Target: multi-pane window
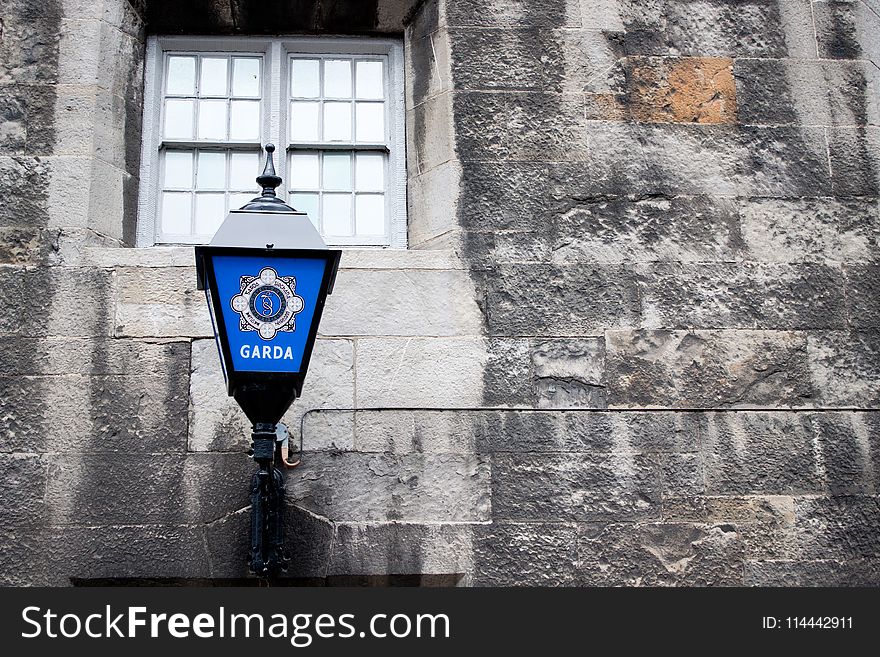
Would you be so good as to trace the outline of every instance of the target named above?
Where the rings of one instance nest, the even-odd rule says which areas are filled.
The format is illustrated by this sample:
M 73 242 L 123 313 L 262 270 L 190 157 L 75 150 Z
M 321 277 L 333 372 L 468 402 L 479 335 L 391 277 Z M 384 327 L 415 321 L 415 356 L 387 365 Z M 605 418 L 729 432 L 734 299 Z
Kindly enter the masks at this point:
M 386 138 L 386 83 L 385 62 L 382 58 L 352 57 L 314 57 L 298 56 L 291 58 L 289 132 L 291 142 L 289 188 L 293 205 L 306 211 L 324 235 L 338 240 L 358 236 L 378 238 L 386 233 L 385 169 L 389 147 Z
M 279 145 L 275 167 L 286 183 L 278 192 L 295 208 L 305 212 L 330 244 L 405 246 L 402 62 L 400 43 L 384 40 L 325 39 L 230 39 L 153 37 L 148 44 L 144 145 L 138 245 L 158 243 L 196 243 L 209 241 L 229 210 L 238 208 L 259 193 L 255 180 L 262 166 L 261 146 L 269 141 Z

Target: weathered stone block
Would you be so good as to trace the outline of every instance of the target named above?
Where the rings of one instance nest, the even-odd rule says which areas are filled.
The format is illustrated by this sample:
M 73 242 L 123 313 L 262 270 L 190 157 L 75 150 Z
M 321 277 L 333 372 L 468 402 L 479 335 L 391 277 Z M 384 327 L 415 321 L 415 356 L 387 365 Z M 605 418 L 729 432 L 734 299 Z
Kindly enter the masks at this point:
M 453 103 L 458 156 L 462 160 L 492 160 L 553 161 L 586 159 L 589 141 L 584 118 L 584 102 L 582 96 L 541 93 L 520 93 L 456 92 Z
M 722 0 L 701 1 L 697 0 L 639 0 L 624 5 L 624 22 L 627 52 L 634 54 L 702 56 L 775 57 L 815 57 L 815 42 L 809 4 L 796 0 L 783 0 L 776 2 L 753 0 L 731 4 Z
M 472 407 L 482 405 L 484 384 L 483 378 L 488 357 L 486 342 L 480 338 L 364 338 L 356 340 L 355 353 L 357 372 L 356 402 L 357 408 L 420 407 Z
M 484 162 L 468 161 L 462 163 L 461 180 L 461 191 L 458 202 L 458 221 L 463 229 L 493 231 L 513 228 L 524 229 L 536 229 L 546 222 L 546 210 L 549 187 L 549 165 L 527 162 Z
M 483 378 L 484 387 L 483 398 L 484 405 L 499 406 L 514 406 L 519 405 L 534 406 L 536 397 L 536 381 L 534 381 L 531 358 L 531 347 L 528 340 L 524 339 L 490 338 L 488 342 L 488 358 Z
M 453 28 L 448 32 L 451 48 L 453 78 L 456 89 L 484 90 L 540 91 L 557 90 L 562 74 L 561 48 L 555 33 L 536 27 L 525 29 L 500 29 Z
M 575 584 L 574 571 L 578 560 L 576 526 L 572 524 L 528 523 L 495 523 L 474 526 L 474 561 L 473 584 L 479 586 L 562 586 Z
M 534 341 L 531 355 L 532 365 L 538 392 L 538 406 L 548 408 L 578 407 L 599 408 L 604 407 L 606 400 L 604 381 L 605 351 L 603 338 L 586 338 L 578 340 L 564 339 Z
M 648 455 L 630 452 L 607 453 L 531 454 L 495 453 L 492 460 L 492 518 L 498 520 L 531 521 L 592 521 L 605 519 L 632 520 L 651 518 L 659 516 L 661 480 L 656 461 Z
M 4 309 L 0 322 L 0 333 L 16 334 L 22 336 L 109 336 L 112 321 L 112 302 L 115 284 L 113 272 L 107 270 L 79 268 L 60 268 L 34 269 L 3 267 L 0 271 L 0 304 Z M 39 312 L 35 312 L 34 290 L 39 290 Z
M 880 158 L 877 154 L 880 149 L 880 128 L 866 127 L 864 128 L 828 128 L 829 165 L 832 172 L 833 192 L 839 196 L 880 196 Z
M 415 172 L 411 169 L 407 196 L 409 229 L 408 240 L 409 246 L 414 249 L 423 248 L 426 242 L 451 234 L 458 229 L 458 198 L 449 192 L 450 181 L 458 181 L 461 177 L 461 164 L 456 161 L 450 161 L 417 176 L 411 176 Z
M 302 445 L 304 451 L 317 451 L 326 450 L 334 452 L 354 450 L 355 438 L 355 421 L 353 412 L 339 411 L 330 410 L 325 412 L 319 408 L 306 411 L 301 420 L 302 432 Z M 298 426 L 294 426 L 290 431 L 292 442 L 290 446 L 291 454 L 295 455 L 299 447 L 297 437 L 300 432 Z
M 620 331 L 606 331 L 607 368 L 606 375 L 610 407 L 665 406 L 708 408 L 723 406 L 802 406 L 809 403 L 815 394 L 809 376 L 805 334 L 765 331 Z
M 639 312 L 637 287 L 631 270 L 627 267 L 612 265 L 600 265 L 575 267 L 504 265 L 498 267 L 496 276 L 488 281 L 487 305 L 489 332 L 494 336 L 547 335 L 590 336 L 603 329 L 638 323 Z
M 453 26 L 478 26 L 512 28 L 525 27 L 539 27 L 543 28 L 562 27 L 579 27 L 581 18 L 579 0 L 550 0 L 540 3 L 523 3 L 518 0 L 447 0 L 445 11 L 447 22 Z
M 41 525 L 46 516 L 46 485 L 48 461 L 45 457 L 22 454 L 0 454 L 0 468 L 4 474 L 0 483 L 0 527 L 10 531 L 24 531 L 24 527 Z
M 878 125 L 880 121 L 880 105 L 876 99 L 880 83 L 880 71 L 865 62 L 825 62 L 794 60 L 759 60 L 739 59 L 735 66 L 739 118 L 742 123 L 755 124 L 844 125 Z
M 678 524 L 659 524 L 629 524 L 587 525 L 580 528 L 578 538 L 579 563 L 577 572 L 579 585 L 605 586 L 612 585 L 639 586 L 742 586 L 743 546 L 741 538 L 732 525 Z
M 872 330 L 847 332 L 832 331 L 822 332 L 811 332 L 808 337 L 808 349 L 810 373 L 817 404 L 828 407 L 855 407 L 874 408 L 880 400 L 880 337 Z
M 53 573 L 48 567 L 46 531 L 44 527 L 27 528 L 22 526 L 7 528 L 0 526 L 0 560 L 5 566 L 0 572 L 0 585 L 5 586 L 48 586 L 53 575 L 57 575 L 57 567 Z
M 833 496 L 871 494 L 880 489 L 880 423 L 875 413 L 847 413 L 824 413 L 811 415 L 810 420 L 814 437 L 814 447 L 828 493 Z
M 400 454 L 416 452 L 421 453 L 447 453 L 472 454 L 476 451 L 482 425 L 480 412 L 440 411 L 357 411 L 356 416 L 356 450 L 363 452 L 389 452 Z
M 159 454 L 149 455 L 131 453 L 121 454 L 105 454 L 98 458 L 90 457 L 81 453 L 67 453 L 54 457 L 50 465 L 46 498 L 53 500 L 49 510 L 51 524 L 131 524 L 135 525 L 173 523 L 181 521 L 185 507 L 184 460 L 178 455 Z
M 195 268 L 170 267 L 166 268 L 118 268 L 118 290 L 114 328 L 115 337 L 213 337 L 213 329 L 203 293 L 196 289 Z
M 322 336 L 434 336 L 479 335 L 482 331 L 482 317 L 474 297 L 473 283 L 466 272 L 458 270 L 417 271 L 403 270 L 372 271 L 343 269 L 338 276 L 334 293 L 328 297 L 325 314 L 321 321 L 320 332 Z
M 56 565 L 48 569 L 52 585 L 70 585 L 73 580 L 131 580 L 136 579 L 157 580 L 168 578 L 194 579 L 211 577 L 211 559 L 205 547 L 204 531 L 201 527 L 152 525 L 126 526 L 117 524 L 112 526 L 72 527 L 52 528 L 53 536 L 47 541 L 48 563 Z
M 759 494 L 764 495 L 792 495 L 823 492 L 827 484 L 826 458 L 823 452 L 814 418 L 807 414 L 779 413 L 726 412 L 705 414 L 705 424 L 700 433 L 700 449 L 705 469 L 707 493 L 717 495 Z
M 800 587 L 833 586 L 852 586 L 875 587 L 880 585 L 880 559 L 857 559 L 840 562 L 831 560 L 799 561 L 785 560 L 763 561 L 746 560 L 744 573 L 745 585 L 766 587 L 771 586 Z
M 288 477 L 288 499 L 295 505 L 333 521 L 367 522 L 372 521 L 438 522 L 483 521 L 488 520 L 490 503 L 489 462 L 483 457 L 448 454 L 414 454 L 400 455 L 347 453 L 310 453 L 298 468 L 290 471 Z
M 469 573 L 473 567 L 472 525 L 394 523 L 377 524 L 338 524 L 336 529 L 328 575 L 371 575 L 404 574 L 420 575 L 441 574 L 451 575 Z
M 880 27 L 880 8 L 874 0 L 864 0 L 860 2 L 851 2 L 846 0 L 818 2 L 813 5 L 815 26 L 818 43 L 818 54 L 820 58 L 837 59 L 868 59 L 876 65 L 880 60 L 880 48 L 876 36 Z
M 647 123 L 675 123 L 734 124 L 737 117 L 737 96 L 733 74 L 733 60 L 725 57 L 686 57 L 682 58 L 631 58 L 627 60 L 627 111 L 634 120 Z
M 454 146 L 455 140 L 454 136 L 451 93 L 443 93 L 421 103 L 407 112 L 407 147 L 408 167 L 412 174 L 422 174 L 455 158 Z
M 0 45 L 0 83 L 14 82 L 27 83 L 54 83 L 57 79 L 58 53 L 58 41 L 61 28 L 62 11 L 59 3 L 53 3 L 36 5 L 24 0 L 11 0 L 4 5 L 3 39 Z
M 645 197 L 602 197 L 586 198 L 564 195 L 564 189 L 560 188 L 560 209 L 554 213 L 550 247 L 553 263 L 572 264 L 590 262 L 670 261 L 683 262 L 703 262 L 740 260 L 744 254 L 737 207 L 733 200 L 703 196 Z
M 846 279 L 846 296 L 849 324 L 856 329 L 873 329 L 880 328 L 880 264 L 851 264 L 844 268 Z
M 880 231 L 880 202 L 875 199 L 848 198 L 768 199 L 753 198 L 741 202 L 739 210 L 743 238 L 749 259 L 774 262 L 821 261 L 860 261 L 873 260 L 878 250 Z
M 744 328 L 760 327 L 770 329 L 844 328 L 846 324 L 844 309 L 843 278 L 840 270 L 821 264 L 664 264 L 651 264 L 638 266 L 642 320 L 644 326 L 651 328 Z
M 767 521 L 740 526 L 746 549 L 746 558 L 756 560 L 795 560 L 799 561 L 830 560 L 845 562 L 862 558 L 875 559 L 880 555 L 880 533 L 877 528 L 880 517 L 880 509 L 876 496 L 829 497 L 795 498 L 794 521 Z
M 827 153 L 824 129 L 810 128 L 691 125 L 633 125 L 596 123 L 589 127 L 590 149 L 589 177 L 563 181 L 567 193 L 588 196 L 600 194 L 674 194 L 753 195 L 780 197 L 821 194 L 830 190 Z M 632 153 L 641 153 L 641 157 L 633 158 Z

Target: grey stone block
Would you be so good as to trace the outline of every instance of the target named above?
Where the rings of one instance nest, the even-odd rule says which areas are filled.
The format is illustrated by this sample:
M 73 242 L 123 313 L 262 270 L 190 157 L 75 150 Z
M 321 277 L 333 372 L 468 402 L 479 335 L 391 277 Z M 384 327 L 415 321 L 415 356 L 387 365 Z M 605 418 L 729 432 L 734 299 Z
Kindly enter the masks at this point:
M 395 522 L 379 524 L 339 524 L 336 528 L 328 575 L 379 575 L 394 574 L 427 575 L 435 574 L 460 575 L 471 572 L 473 565 L 472 525 L 460 524 L 416 524 Z
M 523 3 L 518 0 L 447 0 L 446 5 L 446 18 L 449 24 L 455 26 L 478 26 L 508 28 L 531 27 L 549 28 L 556 27 L 579 27 L 581 18 L 579 0 L 550 0 L 539 3 Z
M 880 61 L 880 46 L 877 42 L 876 36 L 880 27 L 880 9 L 874 0 L 867 0 L 860 2 L 853 2 L 845 0 L 837 1 L 813 2 L 814 17 L 819 57 L 831 59 L 867 59 L 876 64 Z
M 821 462 L 821 473 L 826 482 L 826 490 L 831 496 L 865 495 L 875 493 L 880 487 L 878 472 L 880 465 L 880 425 L 875 413 L 848 413 L 823 413 L 810 416 L 810 420 L 814 434 L 814 449 Z
M 461 160 L 505 160 L 538 161 L 581 160 L 587 158 L 589 138 L 586 128 L 583 97 L 575 94 L 522 93 L 456 92 L 452 106 L 455 119 L 457 152 Z
M 51 585 L 68 585 L 74 580 L 120 580 L 176 578 L 194 579 L 211 577 L 210 559 L 205 546 L 204 531 L 201 527 L 155 525 L 139 526 L 103 526 L 53 528 L 51 537 L 47 542 L 48 562 L 54 566 L 50 569 Z
M 880 534 L 876 529 L 880 520 L 880 507 L 875 496 L 830 497 L 795 498 L 794 519 L 771 520 L 741 525 L 748 560 L 832 560 L 844 562 L 863 558 L 876 559 L 880 554 Z
M 797 561 L 790 560 L 770 561 L 746 560 L 744 573 L 745 585 L 765 587 L 771 586 L 800 587 L 833 586 L 840 587 L 875 587 L 880 585 L 880 559 L 857 559 L 840 562 L 831 560 Z
M 798 0 L 784 0 L 777 2 L 754 0 L 732 4 L 721 0 L 713 0 L 709 2 L 666 0 L 639 0 L 625 5 L 623 21 L 625 26 L 627 52 L 635 54 L 664 55 L 705 55 L 750 57 L 815 57 L 816 48 L 809 4 Z
M 58 51 L 58 39 L 62 16 L 60 4 L 37 5 L 23 0 L 12 0 L 4 5 L 4 36 L 0 49 L 0 83 L 12 82 L 31 83 L 54 83 L 57 79 Z
M 585 338 L 579 340 L 561 339 L 534 341 L 532 351 L 532 365 L 538 392 L 538 407 L 550 408 L 579 407 L 594 408 L 601 408 L 605 406 L 606 396 L 604 381 L 605 357 L 604 338 Z
M 169 267 L 165 268 L 118 268 L 118 291 L 114 324 L 114 334 L 118 337 L 213 337 L 213 331 L 204 294 L 196 289 L 195 267 Z
M 878 125 L 880 121 L 880 105 L 877 100 L 880 82 L 880 70 L 865 62 L 832 62 L 740 59 L 736 62 L 734 72 L 737 83 L 737 113 L 741 123 L 754 124 L 845 125 Z
M 638 324 L 639 310 L 636 281 L 630 268 L 616 265 L 602 265 L 574 267 L 510 265 L 498 266 L 496 276 L 489 281 L 490 287 L 487 296 L 489 334 L 496 336 L 553 336 L 557 335 L 589 336 L 608 328 Z
M 480 90 L 537 91 L 555 90 L 562 73 L 561 49 L 554 33 L 537 27 L 525 29 L 500 29 L 453 28 L 448 31 L 451 48 L 453 80 L 457 89 Z
M 742 540 L 732 525 L 652 523 L 648 524 L 625 524 L 587 525 L 580 527 L 578 538 L 578 581 L 579 585 L 604 586 L 742 586 L 743 550 Z
M 459 454 L 473 454 L 477 449 L 477 443 L 481 435 L 483 413 L 477 412 L 440 411 L 357 411 L 356 416 L 356 431 L 355 448 L 361 452 L 388 452 L 398 454 L 415 453 L 436 454 L 450 453 Z
M 360 522 L 397 520 L 406 522 L 483 521 L 488 519 L 490 502 L 489 461 L 483 457 L 448 454 L 362 454 L 348 453 L 310 453 L 299 468 L 290 471 L 288 478 L 288 497 L 291 503 L 331 520 Z
M 878 249 L 880 230 L 880 200 L 867 198 L 825 198 L 779 199 L 751 198 L 740 202 L 739 213 L 748 259 L 769 262 L 831 261 L 845 262 L 874 260 Z
M 634 520 L 654 518 L 659 515 L 661 483 L 657 463 L 651 456 L 632 452 L 606 453 L 531 454 L 511 453 L 496 453 L 492 459 L 492 516 L 494 520 L 531 521 L 561 521 Z
M 47 555 L 47 533 L 45 527 L 32 527 L 16 526 L 9 528 L 0 525 L 0 560 L 4 565 L 0 573 L 0 586 L 48 586 L 53 573 L 48 567 L 49 562 Z
M 705 465 L 707 492 L 711 495 L 743 495 L 747 494 L 778 495 L 818 494 L 824 492 L 829 477 L 814 418 L 804 413 L 778 413 L 727 412 L 706 414 L 704 427 L 700 433 L 702 458 Z
M 828 128 L 829 163 L 832 173 L 833 191 L 836 196 L 880 196 L 880 158 L 877 154 L 880 149 L 880 128 L 865 127 L 863 128 Z
M 473 283 L 464 271 L 456 270 L 419 271 L 403 270 L 372 271 L 366 270 L 342 270 L 338 275 L 334 294 L 328 298 L 325 313 L 320 326 L 321 336 L 435 336 L 478 335 L 482 333 L 482 317 L 474 299 Z
M 689 408 L 802 406 L 810 403 L 815 394 L 809 377 L 805 334 L 774 331 L 635 331 L 624 330 L 606 332 L 607 374 L 610 407 L 671 406 Z
M 69 268 L 50 268 L 41 270 L 3 267 L 0 271 L 0 306 L 4 307 L 4 312 L 0 319 L 0 332 L 25 336 L 109 336 L 113 318 L 114 275 L 108 270 Z M 34 312 L 34 289 L 39 291 L 39 312 Z
M 472 230 L 495 231 L 501 229 L 538 230 L 547 220 L 547 200 L 549 192 L 549 165 L 531 162 L 486 162 L 466 161 L 462 163 L 461 190 L 458 203 L 458 222 L 463 229 Z M 465 251 L 464 256 L 470 258 L 478 255 Z
M 652 328 L 704 328 L 826 329 L 845 328 L 843 278 L 839 269 L 820 264 L 652 264 L 638 266 L 643 325 Z
M 48 461 L 45 457 L 21 454 L 0 454 L 0 466 L 4 474 L 0 484 L 0 527 L 10 531 L 23 531 L 25 527 L 40 527 L 46 515 L 46 485 Z
M 674 261 L 679 262 L 702 262 L 740 260 L 744 255 L 737 205 L 733 200 L 706 196 L 642 197 L 582 197 L 575 194 L 568 195 L 561 188 L 560 208 L 553 212 L 550 247 L 553 263 L 573 265 L 586 262 Z M 578 174 L 572 170 L 572 179 Z
M 578 558 L 576 526 L 572 524 L 542 523 L 493 523 L 474 527 L 474 561 L 473 584 L 479 586 L 569 586 L 575 583 L 575 570 Z
M 666 124 L 654 125 L 595 123 L 588 128 L 590 140 L 589 175 L 560 176 L 559 186 L 565 194 L 586 197 L 608 194 L 624 196 L 630 194 L 664 194 L 757 195 L 779 197 L 821 194 L 830 190 L 827 152 L 824 129 L 818 128 L 764 127 Z M 561 166 L 563 171 L 572 165 Z
M 528 340 L 522 340 L 502 338 L 491 338 L 488 342 L 488 358 L 483 378 L 484 387 L 483 404 L 490 406 L 514 406 L 518 405 L 533 406 L 536 398 L 535 387 L 541 384 L 535 381 L 531 359 L 531 347 Z
M 880 328 L 880 264 L 853 264 L 845 266 L 846 284 L 846 296 L 849 324 L 855 329 L 873 329 Z
M 439 408 L 474 407 L 483 404 L 484 374 L 488 359 L 486 343 L 482 338 L 358 338 L 355 348 L 357 371 L 356 404 L 358 408 L 428 407 Z
M 880 398 L 880 339 L 874 330 L 848 332 L 834 331 L 809 333 L 808 348 L 810 372 L 817 404 L 828 407 L 855 407 L 874 408 Z

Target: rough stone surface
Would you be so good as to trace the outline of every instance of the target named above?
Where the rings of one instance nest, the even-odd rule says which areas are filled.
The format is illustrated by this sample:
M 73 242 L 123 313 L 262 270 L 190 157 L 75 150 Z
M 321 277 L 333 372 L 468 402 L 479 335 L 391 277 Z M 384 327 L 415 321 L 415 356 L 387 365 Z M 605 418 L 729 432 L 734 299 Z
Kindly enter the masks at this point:
M 0 25 L 0 508 L 0 584 L 224 583 L 247 577 L 251 427 L 225 391 L 203 297 L 196 289 L 191 246 L 131 249 L 136 232 L 142 115 L 145 26 L 153 33 L 404 35 L 408 249 L 346 249 L 302 396 L 285 416 L 303 464 L 287 472 L 286 530 L 297 583 L 413 581 L 425 585 L 878 585 L 880 581 L 880 341 L 880 104 L 880 4 L 875 0 L 386 0 L 290 3 L 45 0 L 6 0 Z

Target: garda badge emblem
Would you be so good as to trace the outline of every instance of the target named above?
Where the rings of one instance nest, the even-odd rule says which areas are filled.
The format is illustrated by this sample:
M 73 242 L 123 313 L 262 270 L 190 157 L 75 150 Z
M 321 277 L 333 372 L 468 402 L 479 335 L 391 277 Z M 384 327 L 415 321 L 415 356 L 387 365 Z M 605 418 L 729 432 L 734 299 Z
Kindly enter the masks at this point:
M 295 293 L 296 279 L 291 276 L 279 276 L 272 267 L 264 267 L 257 276 L 240 276 L 240 292 L 231 299 L 232 309 L 240 315 L 240 331 L 256 331 L 263 340 L 272 340 L 278 332 L 295 332 L 295 316 L 304 309 L 304 300 Z

